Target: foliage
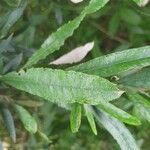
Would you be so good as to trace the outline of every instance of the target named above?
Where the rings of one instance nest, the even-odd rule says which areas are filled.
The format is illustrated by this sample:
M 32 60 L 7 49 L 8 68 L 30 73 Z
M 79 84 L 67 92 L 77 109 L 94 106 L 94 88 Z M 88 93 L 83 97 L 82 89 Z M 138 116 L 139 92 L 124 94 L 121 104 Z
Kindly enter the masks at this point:
M 149 44 L 150 38 L 150 22 L 149 15 L 150 11 L 148 1 L 140 0 L 119 0 L 111 1 L 107 0 L 73 1 L 39 1 L 17 0 L 13 1 L 7 0 L 2 0 L 0 7 L 1 16 L 0 18 L 0 107 L 1 119 L 5 125 L 6 129 L 0 125 L 1 132 L 0 148 L 4 147 L 4 142 L 14 149 L 52 149 L 100 149 L 109 149 L 136 150 L 141 149 L 148 150 L 150 146 L 146 139 L 150 138 L 148 130 L 150 121 L 150 48 Z M 94 41 L 88 50 L 86 48 L 89 41 Z M 108 131 L 117 142 L 110 138 L 105 129 Z M 130 126 L 128 130 L 123 123 L 137 126 Z M 56 58 L 62 59 L 59 64 L 55 63 Z M 70 118 L 70 123 L 71 133 L 67 126 Z M 82 59 L 74 61 L 74 57 Z M 73 49 L 69 54 L 67 49 Z M 78 45 L 84 45 L 74 49 Z M 70 110 L 70 117 L 67 115 Z M 81 53 L 85 49 L 85 54 Z M 12 142 L 8 138 L 10 135 Z M 82 117 L 86 116 L 87 120 Z M 73 63 L 80 62 L 77 64 Z

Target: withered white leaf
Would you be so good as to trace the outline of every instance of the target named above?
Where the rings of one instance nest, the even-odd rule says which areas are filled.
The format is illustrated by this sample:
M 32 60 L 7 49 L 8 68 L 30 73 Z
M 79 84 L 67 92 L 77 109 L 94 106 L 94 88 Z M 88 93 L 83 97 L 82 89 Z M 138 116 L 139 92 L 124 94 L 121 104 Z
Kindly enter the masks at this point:
M 75 3 L 79 3 L 83 1 L 84 0 L 71 0 L 71 2 Z
M 94 42 L 90 42 L 88 43 L 83 46 L 78 47 L 74 49 L 68 53 L 60 57 L 52 62 L 49 63 L 51 64 L 57 65 L 64 64 L 70 64 L 80 62 L 89 52 L 90 51 L 91 51 L 94 46 Z
M 150 0 L 142 0 L 137 4 L 141 7 L 143 7 L 147 5 Z

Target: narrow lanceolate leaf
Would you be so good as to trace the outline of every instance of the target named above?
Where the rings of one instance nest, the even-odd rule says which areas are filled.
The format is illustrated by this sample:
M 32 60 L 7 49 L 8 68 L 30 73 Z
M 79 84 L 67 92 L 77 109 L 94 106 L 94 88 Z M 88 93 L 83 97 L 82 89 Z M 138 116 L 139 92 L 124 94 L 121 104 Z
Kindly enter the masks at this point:
M 40 49 L 36 51 L 33 55 L 25 65 L 24 68 L 30 67 L 38 62 L 38 61 L 43 59 L 50 54 L 57 50 L 64 44 L 65 40 L 73 34 L 74 30 L 78 28 L 81 22 L 87 14 L 93 13 L 98 10 L 102 8 L 109 0 L 91 0 L 88 6 L 82 11 L 80 16 L 76 17 L 74 20 L 70 21 L 66 24 L 61 27 L 54 33 L 50 35 L 42 45 Z
M 126 92 L 127 95 L 129 99 L 130 100 L 135 104 L 139 104 L 144 106 L 150 108 L 150 102 L 148 98 L 147 99 L 141 95 L 135 92 L 133 92 L 129 91 L 131 92 Z
M 121 149 L 122 150 L 139 150 L 138 146 L 137 146 L 136 142 L 133 137 L 129 131 L 121 122 L 114 118 L 109 116 L 108 114 L 98 110 L 96 110 L 94 114 L 98 122 L 103 125 L 103 126 L 113 137 L 117 142 L 119 145 Z
M 2 106 L 1 109 L 2 116 L 6 127 L 8 132 L 10 136 L 14 143 L 15 141 L 16 143 L 16 131 L 13 118 L 11 112 L 10 113 L 9 109 L 3 107 L 5 106 Z
M 36 133 L 37 131 L 37 124 L 35 120 L 26 109 L 21 106 L 17 105 L 15 105 L 15 108 L 17 112 L 19 117 L 25 128 L 25 129 L 31 133 Z
M 93 114 L 91 110 L 91 107 L 85 104 L 84 106 L 85 112 L 85 114 L 87 118 L 91 128 L 94 134 L 97 135 L 97 131 L 95 122 Z
M 44 103 L 39 101 L 27 100 L 19 100 L 21 101 L 16 101 L 17 104 L 22 105 L 28 107 L 39 107 L 43 105 Z
M 27 0 L 22 0 L 22 3 L 21 1 L 20 6 L 8 14 L 7 17 L 8 17 L 2 29 L 1 30 L 0 38 L 2 38 L 7 35 L 7 34 L 9 30 L 17 21 L 22 15 L 25 8 L 27 4 Z
M 70 64 L 80 62 L 92 49 L 94 45 L 94 42 L 89 42 L 91 43 L 88 43 L 83 46 L 78 47 L 74 49 L 68 53 L 64 55 L 52 62 L 49 64 L 59 65 L 66 64 Z
M 123 122 L 134 125 L 140 125 L 140 121 L 135 117 L 118 108 L 111 104 L 107 102 L 100 102 L 102 103 L 98 103 L 100 104 L 96 106 L 97 108 L 104 111 L 108 113 L 112 116 Z
M 138 69 L 150 65 L 150 46 L 145 46 L 147 47 L 143 47 L 131 49 L 119 52 L 114 53 L 96 58 L 85 63 L 68 68 L 68 70 L 73 70 L 82 72 L 90 74 L 98 75 L 103 77 L 107 77 L 125 72 L 125 71 L 129 71 L 133 69 Z
M 150 108 L 144 106 L 140 104 L 136 104 L 134 108 L 134 111 L 138 118 L 144 121 L 146 120 L 147 121 L 150 123 Z
M 2 80 L 8 84 L 13 86 L 16 88 L 30 93 L 41 97 L 52 102 L 60 104 L 77 103 L 86 104 L 84 103 L 95 105 L 99 104 L 100 101 L 110 101 L 117 98 L 121 96 L 123 92 L 118 89 L 116 85 L 103 78 L 97 76 L 93 76 L 85 74 L 79 72 L 69 71 L 57 70 L 45 68 L 33 68 L 29 69 L 25 72 L 23 71 L 19 73 L 13 72 L 6 75 L 0 78 Z
M 136 87 L 136 88 L 150 90 L 150 67 L 146 68 L 145 68 L 135 73 L 133 73 L 124 77 L 119 80 L 119 83 L 127 86 Z M 149 61 L 150 63 L 150 58 Z
M 11 34 L 7 39 L 2 41 L 1 43 L 0 41 L 0 54 L 4 52 L 6 52 L 7 48 L 8 48 L 10 43 L 12 39 L 13 34 Z
M 71 129 L 73 133 L 78 132 L 81 122 L 81 110 L 82 112 L 81 105 L 79 104 L 73 104 L 71 111 L 70 119 L 70 123 Z
M 52 143 L 52 142 L 47 136 L 47 135 L 42 132 L 38 130 L 37 132 L 40 137 L 46 142 L 48 143 Z
M 21 53 L 17 55 L 13 58 L 13 59 L 6 64 L 3 69 L 3 74 L 4 74 L 8 71 L 12 69 L 17 69 L 17 68 L 20 64 L 22 60 L 23 56 L 23 54 Z

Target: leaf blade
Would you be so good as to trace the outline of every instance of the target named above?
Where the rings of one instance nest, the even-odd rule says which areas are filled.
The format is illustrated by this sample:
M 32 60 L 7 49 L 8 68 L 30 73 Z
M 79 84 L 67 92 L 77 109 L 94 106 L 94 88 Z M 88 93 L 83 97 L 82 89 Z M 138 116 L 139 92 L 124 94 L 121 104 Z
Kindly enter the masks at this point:
M 30 59 L 27 62 L 24 67 L 24 68 L 28 68 L 37 63 L 38 61 L 43 59 L 48 55 L 52 53 L 57 50 L 64 44 L 65 40 L 73 34 L 74 30 L 78 28 L 81 22 L 87 14 L 93 13 L 98 10 L 102 8 L 109 0 L 91 0 L 88 6 L 82 11 L 80 15 L 73 20 L 68 22 L 68 23 L 59 28 L 56 32 L 49 36 L 46 40 L 42 45 L 40 49 L 34 53 Z
M 112 116 L 123 122 L 134 125 L 139 125 L 141 124 L 139 120 L 135 117 L 118 108 L 111 104 L 107 102 L 101 102 L 100 104 L 96 106 L 97 108 L 106 112 Z
M 39 96 L 54 103 L 61 104 L 66 104 L 77 103 L 75 102 L 82 104 L 86 103 L 87 104 L 97 105 L 98 104 L 100 100 L 109 101 L 110 101 L 117 98 L 121 96 L 123 92 L 118 89 L 116 85 L 105 79 L 97 76 L 93 76 L 77 72 L 71 71 L 56 70 L 52 69 L 44 68 L 31 68 L 33 69 L 29 69 L 25 72 L 23 71 L 19 73 L 13 72 L 6 75 L 0 78 L 2 80 L 6 83 L 16 88 L 27 92 L 31 94 Z
M 128 86 L 135 87 L 141 89 L 145 89 L 149 90 L 150 88 L 150 80 L 149 76 L 150 72 L 150 68 L 148 67 L 149 68 L 144 68 L 141 70 L 137 72 L 133 73 L 121 78 L 119 78 L 121 79 L 117 82 L 126 86 Z
M 25 129 L 31 133 L 36 133 L 37 131 L 37 124 L 35 120 L 29 113 L 26 109 L 21 106 L 17 105 L 15 105 L 16 112 L 17 112 L 19 117 L 25 128 Z
M 70 119 L 70 123 L 71 131 L 74 133 L 78 132 L 79 128 L 81 124 L 81 105 L 79 104 L 73 104 L 71 111 Z
M 8 132 L 11 138 L 14 143 L 16 142 L 16 131 L 14 122 L 13 117 L 11 113 L 7 107 L 6 109 L 3 105 L 1 108 L 1 111 L 3 118 L 4 121 Z
M 85 112 L 85 114 L 89 123 L 92 130 L 95 135 L 97 135 L 97 131 L 95 121 L 93 115 L 94 114 L 90 111 L 90 107 L 89 106 L 85 104 L 84 106 Z
M 144 47 L 136 48 L 114 53 L 99 57 L 89 61 L 82 64 L 76 65 L 67 69 L 67 70 L 71 70 L 83 72 L 89 74 L 98 75 L 102 77 L 107 77 L 118 74 L 134 69 L 139 69 L 150 65 L 150 46 L 146 46 Z
M 98 122 L 103 125 L 103 126 L 113 137 L 117 142 L 122 150 L 139 150 L 138 146 L 137 145 L 135 140 L 129 131 L 121 122 L 114 118 L 109 116 L 108 114 L 101 111 L 98 111 L 94 113 L 95 116 Z

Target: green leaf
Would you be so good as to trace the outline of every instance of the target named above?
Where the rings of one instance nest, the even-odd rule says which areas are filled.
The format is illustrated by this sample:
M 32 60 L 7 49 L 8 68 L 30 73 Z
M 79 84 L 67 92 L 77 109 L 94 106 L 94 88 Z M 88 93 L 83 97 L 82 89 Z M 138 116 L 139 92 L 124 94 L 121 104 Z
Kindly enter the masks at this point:
M 107 27 L 109 27 L 108 32 L 110 36 L 114 36 L 117 32 L 119 28 L 120 23 L 119 25 L 120 22 L 118 12 L 117 14 L 113 15 L 109 22 L 109 26 Z
M 71 111 L 70 120 L 70 124 L 72 132 L 74 133 L 78 132 L 81 122 L 81 109 L 82 111 L 81 106 L 80 104 L 73 104 Z
M 13 35 L 12 33 L 8 38 L 0 42 L 0 54 L 4 52 L 5 52 L 9 45 L 12 39 Z
M 29 100 L 19 100 L 21 101 L 16 101 L 17 104 L 22 105 L 28 107 L 39 107 L 43 105 L 44 103 L 39 101 Z
M 4 74 L 10 70 L 12 70 L 10 69 L 16 70 L 17 68 L 21 63 L 23 56 L 23 54 L 21 53 L 17 55 L 4 66 L 3 70 L 3 74 Z
M 135 13 L 137 12 L 132 9 L 126 8 L 122 8 L 120 12 L 121 19 L 127 23 L 131 25 L 137 25 L 141 22 L 141 18 L 139 14 L 137 13 Z
M 25 8 L 27 4 L 27 0 L 22 0 L 22 2 L 21 2 L 19 7 L 9 13 L 7 16 L 8 17 L 7 20 L 4 21 L 6 21 L 2 29 L 1 30 L 0 38 L 2 38 L 6 36 L 9 30 L 17 21 L 22 15 Z
M 52 143 L 52 142 L 47 136 L 47 135 L 42 132 L 38 130 L 37 132 L 40 137 L 45 141 L 48 143 Z
M 97 135 L 97 131 L 95 121 L 93 115 L 93 114 L 90 109 L 92 109 L 87 105 L 85 103 L 84 107 L 85 111 L 85 115 L 86 115 L 91 128 L 94 134 Z
M 6 83 L 16 88 L 41 97 L 52 102 L 59 104 L 69 104 L 74 103 L 87 104 L 96 105 L 100 103 L 98 102 L 105 101 L 110 101 L 119 98 L 122 94 L 124 92 L 119 90 L 116 85 L 103 78 L 97 76 L 93 76 L 85 74 L 79 72 L 69 71 L 58 70 L 45 68 L 30 68 L 32 69 L 28 69 L 25 73 L 24 71 L 18 73 L 14 72 L 8 74 L 1 77 L 0 80 L 2 80 Z
M 21 106 L 17 105 L 15 105 L 15 108 L 17 112 L 19 117 L 23 124 L 26 130 L 30 132 L 31 133 L 36 133 L 37 131 L 37 124 L 35 120 L 29 113 L 26 109 Z
M 139 118 L 144 121 L 147 120 L 150 124 L 150 108 L 148 107 L 146 107 L 140 104 L 136 104 L 134 108 L 134 112 L 138 118 Z
M 130 100 L 135 104 L 139 104 L 145 106 L 145 107 L 149 107 L 150 109 L 150 101 L 141 95 L 135 92 L 133 92 L 129 91 L 131 92 L 126 92 L 127 95 L 129 99 Z
M 91 0 L 88 6 L 82 11 L 80 16 L 76 17 L 74 20 L 70 21 L 66 24 L 61 27 L 54 33 L 50 35 L 42 45 L 40 49 L 36 51 L 33 55 L 24 66 L 25 68 L 30 67 L 38 62 L 38 61 L 43 59 L 50 54 L 57 50 L 64 44 L 65 40 L 73 34 L 74 30 L 78 28 L 81 22 L 87 14 L 93 13 L 98 10 L 102 8 L 109 0 Z
M 90 74 L 98 75 L 103 77 L 107 77 L 118 74 L 134 69 L 138 69 L 150 65 L 150 46 L 146 46 L 144 47 L 136 48 L 123 51 L 114 53 L 96 58 L 85 63 L 74 66 L 67 69 L 68 70 L 73 70 L 82 72 Z
M 139 125 L 141 124 L 139 120 L 135 117 L 118 108 L 111 104 L 107 102 L 100 102 L 102 103 L 98 103 L 100 104 L 96 106 L 97 108 L 104 111 L 108 113 L 112 116 L 118 119 L 123 122 L 134 125 Z
M 134 112 L 139 119 L 144 120 L 148 120 L 146 121 L 150 122 L 150 104 L 149 99 L 135 92 L 133 92 L 129 91 L 131 92 L 126 92 L 127 95 L 130 101 L 131 100 L 134 104 Z
M 109 116 L 108 114 L 101 111 L 96 110 L 94 114 L 98 122 L 103 125 L 103 126 L 113 137 L 115 139 L 119 145 L 121 149 L 122 150 L 139 150 L 138 146 L 137 146 L 136 142 L 133 137 L 129 131 L 121 122 L 114 118 Z
M 1 109 L 2 116 L 6 127 L 9 134 L 14 143 L 16 142 L 16 131 L 13 117 L 11 113 L 8 108 L 5 108 L 5 106 L 2 106 Z
M 150 68 L 148 67 L 149 68 L 145 68 L 135 73 L 130 74 L 124 77 L 119 80 L 119 83 L 127 86 L 135 87 L 141 89 L 145 89 L 150 90 Z M 149 61 L 150 63 L 150 58 Z

